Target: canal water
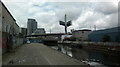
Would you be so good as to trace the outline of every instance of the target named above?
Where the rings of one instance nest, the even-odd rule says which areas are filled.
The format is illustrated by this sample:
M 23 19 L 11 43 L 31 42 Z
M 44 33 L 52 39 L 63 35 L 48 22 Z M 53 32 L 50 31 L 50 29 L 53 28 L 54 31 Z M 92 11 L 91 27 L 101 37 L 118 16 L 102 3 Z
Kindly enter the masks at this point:
M 106 54 L 99 52 L 98 52 L 95 50 L 86 49 L 82 48 L 73 48 L 66 46 L 58 46 L 60 47 L 56 46 L 51 46 L 51 48 L 55 49 L 62 52 L 62 53 L 67 54 L 67 55 L 76 59 L 90 65 L 90 66 L 97 67 L 119 67 L 120 65 L 119 66 L 120 62 L 120 57 L 110 56 Z

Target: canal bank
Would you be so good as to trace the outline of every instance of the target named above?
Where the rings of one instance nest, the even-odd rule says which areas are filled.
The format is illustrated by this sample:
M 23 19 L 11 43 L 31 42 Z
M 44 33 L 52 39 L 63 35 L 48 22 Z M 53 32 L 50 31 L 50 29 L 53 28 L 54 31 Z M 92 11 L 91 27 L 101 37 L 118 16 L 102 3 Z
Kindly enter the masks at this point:
M 37 43 L 33 43 L 31 44 L 27 44 L 20 46 L 22 47 L 17 48 L 15 52 L 11 53 L 7 53 L 2 56 L 3 60 L 3 65 L 73 65 L 73 66 L 76 65 L 80 67 L 89 67 L 88 65 L 82 62 L 68 56 L 64 54 L 49 47 L 42 44 Z

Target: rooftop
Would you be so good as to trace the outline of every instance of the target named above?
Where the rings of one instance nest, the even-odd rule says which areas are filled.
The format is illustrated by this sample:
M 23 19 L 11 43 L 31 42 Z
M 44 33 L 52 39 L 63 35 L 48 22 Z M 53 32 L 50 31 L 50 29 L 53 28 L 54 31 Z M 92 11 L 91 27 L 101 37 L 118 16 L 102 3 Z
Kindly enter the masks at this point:
M 75 30 L 72 32 L 83 31 L 92 31 L 88 29 L 84 29 L 82 30 Z

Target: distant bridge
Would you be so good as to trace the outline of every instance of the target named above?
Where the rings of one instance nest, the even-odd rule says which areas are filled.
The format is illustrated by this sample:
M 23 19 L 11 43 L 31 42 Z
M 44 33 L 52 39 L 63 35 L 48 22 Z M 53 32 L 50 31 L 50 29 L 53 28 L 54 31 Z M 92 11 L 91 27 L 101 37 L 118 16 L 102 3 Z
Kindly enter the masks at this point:
M 33 35 L 28 35 L 24 37 L 33 37 L 44 36 L 57 35 L 61 35 L 59 36 L 64 35 L 66 34 L 64 33 L 45 33 L 47 34 L 35 35 L 37 34 Z M 67 34 L 70 35 L 72 34 Z

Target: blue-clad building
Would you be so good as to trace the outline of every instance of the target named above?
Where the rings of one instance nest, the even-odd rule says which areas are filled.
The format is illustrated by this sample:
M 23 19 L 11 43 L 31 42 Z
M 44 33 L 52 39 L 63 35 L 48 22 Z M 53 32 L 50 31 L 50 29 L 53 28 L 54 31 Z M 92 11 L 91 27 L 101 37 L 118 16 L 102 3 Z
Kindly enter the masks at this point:
M 120 42 L 120 27 L 115 27 L 113 28 L 112 28 L 101 30 L 94 31 L 88 35 L 88 39 L 93 42 Z

